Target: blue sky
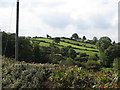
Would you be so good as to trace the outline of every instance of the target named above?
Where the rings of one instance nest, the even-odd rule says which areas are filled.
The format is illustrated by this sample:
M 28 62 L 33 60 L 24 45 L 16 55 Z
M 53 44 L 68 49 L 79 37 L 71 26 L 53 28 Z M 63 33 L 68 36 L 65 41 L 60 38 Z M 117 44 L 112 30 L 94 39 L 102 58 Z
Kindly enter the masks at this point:
M 71 37 L 72 34 L 77 32 L 80 37 L 86 36 L 87 39 L 91 39 L 95 36 L 99 38 L 103 36 L 107 36 L 111 38 L 113 40 L 118 41 L 118 1 L 120 0 L 20 0 L 20 20 L 19 35 L 22 36 L 44 36 L 45 38 L 46 34 L 48 34 L 54 37 L 58 36 L 62 36 Z M 8 32 L 15 32 L 16 10 L 16 1 L 18 0 L 0 0 L 0 29 L 5 31 Z

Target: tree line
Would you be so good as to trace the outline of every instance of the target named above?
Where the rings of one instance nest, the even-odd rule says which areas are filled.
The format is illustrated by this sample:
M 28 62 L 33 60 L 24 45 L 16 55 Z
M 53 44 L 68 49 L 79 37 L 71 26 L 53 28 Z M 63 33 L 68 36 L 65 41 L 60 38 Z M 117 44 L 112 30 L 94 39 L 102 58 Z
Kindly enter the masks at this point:
M 120 62 L 120 43 L 111 42 L 113 41 L 108 37 L 107 36 L 105 37 L 101 37 L 98 41 L 97 37 L 93 37 L 93 40 L 90 40 L 98 47 L 100 54 L 100 56 L 99 56 L 96 54 L 92 56 L 88 55 L 85 53 L 79 53 L 79 55 L 77 55 L 76 51 L 70 46 L 60 48 L 55 45 L 55 43 L 59 43 L 60 39 L 61 38 L 57 38 L 59 37 L 54 38 L 54 42 L 49 45 L 51 46 L 47 47 L 43 47 L 39 45 L 41 43 L 36 41 L 31 41 L 30 38 L 23 37 L 19 37 L 19 61 L 33 62 L 40 63 L 50 63 L 61 64 L 72 65 L 76 65 L 86 67 L 86 65 L 95 65 L 95 66 L 97 69 L 99 65 L 106 67 L 112 67 L 114 62 L 118 63 L 119 60 Z M 15 56 L 15 34 L 9 34 L 5 32 L 3 32 L 2 35 L 2 52 L 3 56 L 11 58 L 14 58 Z M 78 40 L 79 38 L 78 34 L 76 33 L 75 33 L 69 38 L 73 39 Z M 47 38 L 51 38 L 51 36 L 47 35 Z M 86 40 L 86 37 L 83 37 L 83 40 Z M 99 63 L 98 64 L 98 59 L 101 62 Z

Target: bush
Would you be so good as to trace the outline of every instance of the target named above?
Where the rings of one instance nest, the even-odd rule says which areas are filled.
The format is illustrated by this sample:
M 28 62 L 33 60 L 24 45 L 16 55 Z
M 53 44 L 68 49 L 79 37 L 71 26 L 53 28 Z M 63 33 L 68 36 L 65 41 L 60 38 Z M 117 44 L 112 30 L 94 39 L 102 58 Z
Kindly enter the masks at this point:
M 70 66 L 75 64 L 75 61 L 71 58 L 67 58 L 67 60 L 63 60 L 59 62 L 61 63 L 58 64 L 63 65 Z
M 97 61 L 98 59 L 99 58 L 94 55 L 90 55 L 88 58 L 88 60 L 93 60 Z
M 113 63 L 113 67 L 118 70 L 119 68 L 120 70 L 120 58 L 115 58 Z
M 54 74 L 53 72 L 49 78 L 49 80 L 55 83 L 53 88 L 67 88 L 68 89 L 73 88 L 77 88 L 81 89 L 86 88 L 87 89 L 91 89 L 94 83 L 92 79 L 93 79 L 93 77 L 89 77 L 88 72 L 85 70 L 81 69 L 81 67 L 74 66 L 76 67 L 68 67 L 67 70 L 63 69 L 61 69 L 57 71 L 54 72 Z M 88 75 L 85 75 L 86 74 Z
M 60 38 L 59 37 L 55 37 L 54 40 L 55 41 L 53 42 L 60 43 Z
M 75 61 L 75 65 L 77 65 L 79 67 L 85 68 L 86 67 L 85 63 L 77 61 Z
M 88 57 L 87 56 L 85 57 L 79 57 L 79 56 L 75 58 L 75 61 L 83 62 L 87 62 L 88 61 Z
M 89 69 L 99 70 L 100 68 L 100 63 L 99 63 L 96 61 L 92 60 L 88 60 L 86 63 L 86 68 Z
M 80 57 L 84 57 L 89 56 L 85 53 L 80 53 L 79 55 Z
M 68 54 L 70 58 L 74 59 L 76 56 L 77 55 L 75 50 L 71 48 L 68 50 Z
M 91 90 L 101 88 L 99 89 L 106 88 L 113 88 L 119 89 L 120 87 L 120 83 L 118 83 L 118 79 L 117 70 L 110 68 L 102 68 L 101 71 L 94 72 L 93 70 L 87 70 L 77 66 L 69 66 L 48 64 L 39 64 L 20 62 L 16 62 L 12 60 L 8 59 L 3 59 L 2 70 L 2 88 L 5 89 L 10 88 L 14 88 L 18 90 L 22 88 L 39 88 L 39 89 L 43 88 L 54 89 L 63 88 L 70 89 L 68 88 L 77 89 L 84 89 Z
M 51 68 L 55 67 L 56 66 L 52 64 L 48 65 L 50 64 L 30 64 L 23 62 L 16 62 L 16 63 L 12 61 L 8 60 L 6 60 L 8 61 L 4 60 L 2 70 L 2 87 L 5 88 L 14 88 L 18 89 L 23 88 L 41 88 L 42 86 L 42 82 L 46 81 L 48 78 L 51 72 Z
M 58 61 L 65 60 L 63 56 L 60 54 L 49 54 L 48 57 L 48 62 L 51 63 L 58 64 L 60 62 Z

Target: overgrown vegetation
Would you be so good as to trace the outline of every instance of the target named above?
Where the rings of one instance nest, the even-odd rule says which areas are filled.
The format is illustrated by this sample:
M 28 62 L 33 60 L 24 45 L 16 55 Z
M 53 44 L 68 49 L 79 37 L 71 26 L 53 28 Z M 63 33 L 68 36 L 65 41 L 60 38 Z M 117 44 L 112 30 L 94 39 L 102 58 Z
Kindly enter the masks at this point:
M 12 58 L 12 60 L 7 59 L 3 58 L 3 64 L 2 68 L 3 72 L 3 87 L 6 88 L 37 88 L 46 87 L 47 84 L 49 89 L 50 88 L 85 88 L 89 89 L 96 88 L 120 88 L 120 66 L 119 68 L 120 60 L 120 44 L 118 43 L 112 42 L 112 40 L 108 37 L 101 37 L 98 41 L 97 37 L 93 37 L 93 40 L 88 40 L 84 35 L 81 39 L 76 32 L 70 38 L 62 37 L 57 37 L 53 38 L 47 34 L 47 38 L 39 37 L 19 37 L 19 61 L 17 62 L 14 61 L 15 41 L 15 34 L 10 34 L 3 32 L 2 52 L 3 56 L 3 57 Z M 34 63 L 39 63 L 37 64 Z
M 20 62 L 16 62 L 13 60 L 6 58 L 3 59 L 2 70 L 2 87 L 5 88 L 14 88 L 18 89 L 23 88 L 45 88 L 49 89 L 64 88 L 72 88 L 81 89 L 83 88 L 88 89 L 103 88 L 120 88 L 120 83 L 118 83 L 117 72 L 117 70 L 110 68 L 112 69 L 107 69 L 103 68 L 99 71 L 97 71 L 87 70 L 81 67 L 70 65 L 72 66 L 66 66 L 55 64 L 40 64 L 30 63 Z

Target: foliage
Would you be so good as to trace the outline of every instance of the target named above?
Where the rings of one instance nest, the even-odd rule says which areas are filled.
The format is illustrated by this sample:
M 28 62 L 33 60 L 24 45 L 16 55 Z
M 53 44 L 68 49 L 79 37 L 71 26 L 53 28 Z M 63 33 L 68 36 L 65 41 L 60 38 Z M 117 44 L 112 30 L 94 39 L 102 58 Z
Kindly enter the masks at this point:
M 116 43 L 114 40 L 112 44 L 115 45 Z
M 96 44 L 97 40 L 98 42 L 97 38 L 98 37 L 93 37 L 93 44 Z
M 72 36 L 72 38 L 77 40 L 79 37 L 77 33 L 74 33 Z
M 118 70 L 120 69 L 120 58 L 115 58 L 113 63 L 113 67 Z
M 53 42 L 60 43 L 60 38 L 59 37 L 55 37 L 54 40 L 55 41 Z
M 48 62 L 51 63 L 58 64 L 60 62 L 58 61 L 64 60 L 64 57 L 60 54 L 49 54 L 48 57 Z
M 15 57 L 14 52 L 15 54 L 15 34 L 11 34 L 11 33 L 8 34 L 4 32 L 2 32 L 2 55 L 4 55 L 6 57 L 14 58 Z
M 7 33 L 3 32 L 2 35 L 2 52 L 5 57 L 14 58 L 15 56 L 15 34 L 9 33 Z M 18 43 L 19 47 L 18 45 L 19 49 L 19 60 L 22 60 L 20 61 L 24 60 L 30 62 L 32 59 L 33 61 L 34 56 L 33 55 L 32 46 L 27 38 L 23 37 L 19 37 L 19 41 L 18 39 L 19 42 Z
M 100 63 L 96 61 L 92 60 L 88 60 L 86 63 L 86 68 L 89 69 L 94 69 L 95 71 L 100 69 Z
M 109 37 L 105 36 L 106 37 L 101 37 L 96 44 L 100 51 L 100 52 L 104 52 L 106 48 L 107 49 L 111 44 L 111 39 Z
M 97 42 L 96 44 L 100 52 L 100 59 L 103 64 L 104 65 L 108 67 L 110 66 L 108 62 L 106 61 L 108 60 L 106 54 L 105 56 L 105 51 L 111 44 L 111 39 L 109 37 L 105 36 L 106 37 L 101 37 Z M 110 61 L 110 60 L 109 59 L 109 61 Z
M 70 66 L 75 65 L 75 61 L 71 58 L 68 57 L 66 60 L 62 60 L 58 63 L 61 65 Z
M 53 88 L 69 88 L 67 89 L 72 88 L 88 88 L 88 89 L 92 88 L 93 83 L 92 79 L 94 78 L 90 77 L 89 78 L 84 74 L 88 74 L 88 72 L 84 70 L 82 70 L 80 66 L 79 68 L 76 66 L 74 67 L 70 66 L 72 67 L 68 67 L 67 70 L 65 69 L 64 68 L 57 71 L 53 72 L 49 78 L 49 80 L 55 83 L 53 86 Z
M 96 55 L 90 55 L 88 58 L 88 60 L 95 60 L 95 61 L 99 59 Z
M 113 45 L 109 47 L 105 50 L 105 56 L 108 58 L 106 59 L 107 65 L 108 65 L 112 66 L 112 64 L 115 58 L 119 58 L 120 56 L 120 45 Z
M 51 38 L 51 36 L 47 34 L 47 36 L 46 34 L 47 38 Z
M 5 88 L 14 88 L 18 89 L 23 88 L 41 88 L 43 87 L 42 84 L 43 81 L 47 80 L 47 79 L 49 76 L 51 72 L 51 70 L 53 67 L 57 67 L 55 65 L 49 64 L 33 64 L 22 62 L 16 62 L 15 64 L 15 62 L 8 59 L 4 59 L 2 69 L 2 74 L 3 72 L 2 79 L 2 87 Z
M 93 50 L 98 51 L 98 49 L 96 49 L 96 46 L 88 43 L 83 43 L 81 42 L 68 39 L 61 39 L 60 43 L 54 43 L 54 45 L 61 49 L 62 48 L 69 46 L 73 47 L 76 52 L 85 52 L 90 55 L 99 54 L 98 52 L 93 52 L 95 51 Z M 53 40 L 48 38 L 39 38 L 35 39 L 30 39 L 33 40 L 38 40 L 39 43 L 39 41 L 43 41 L 45 42 L 40 42 L 40 46 L 49 47 L 51 47 L 51 42 L 52 44 Z M 82 46 L 79 46 L 80 45 Z
M 83 36 L 83 40 L 86 40 L 86 38 L 87 37 Z
M 83 69 L 80 67 L 74 66 L 76 67 L 71 66 L 66 68 L 65 67 L 60 69 L 53 72 L 49 78 L 50 81 L 53 82 L 52 88 L 64 88 L 71 89 L 69 88 L 80 89 L 88 89 L 92 90 L 90 89 L 105 88 L 120 88 L 120 83 L 117 83 L 117 78 L 116 71 L 115 71 L 111 69 L 109 70 L 105 70 L 94 72 Z
M 86 57 L 88 55 L 85 53 L 80 53 L 79 56 L 82 57 Z
M 100 71 L 95 72 L 91 70 L 87 70 L 80 67 L 74 66 L 67 66 L 51 64 L 39 64 L 20 62 L 16 62 L 12 60 L 8 59 L 3 59 L 2 70 L 2 88 L 14 88 L 18 89 L 25 88 L 47 88 L 51 89 L 62 88 L 71 89 L 69 88 L 78 89 L 90 89 L 107 88 L 120 88 L 120 83 L 116 82 L 118 81 L 117 71 L 116 70 L 111 68 L 107 69 L 105 68 Z
M 60 49 L 60 53 L 64 56 L 68 56 L 68 52 L 71 47 L 72 46 L 67 46 L 65 47 L 64 47 Z
M 76 54 L 75 49 L 74 51 L 71 47 L 68 51 L 68 54 L 70 58 L 74 59 L 76 56 Z
M 19 54 L 18 59 L 19 57 L 19 61 L 23 61 L 32 62 L 30 61 L 34 60 L 34 58 L 33 49 L 31 44 L 29 40 L 24 37 L 19 37 L 18 41 L 19 40 L 18 46 L 19 44 L 19 52 L 18 52 Z

